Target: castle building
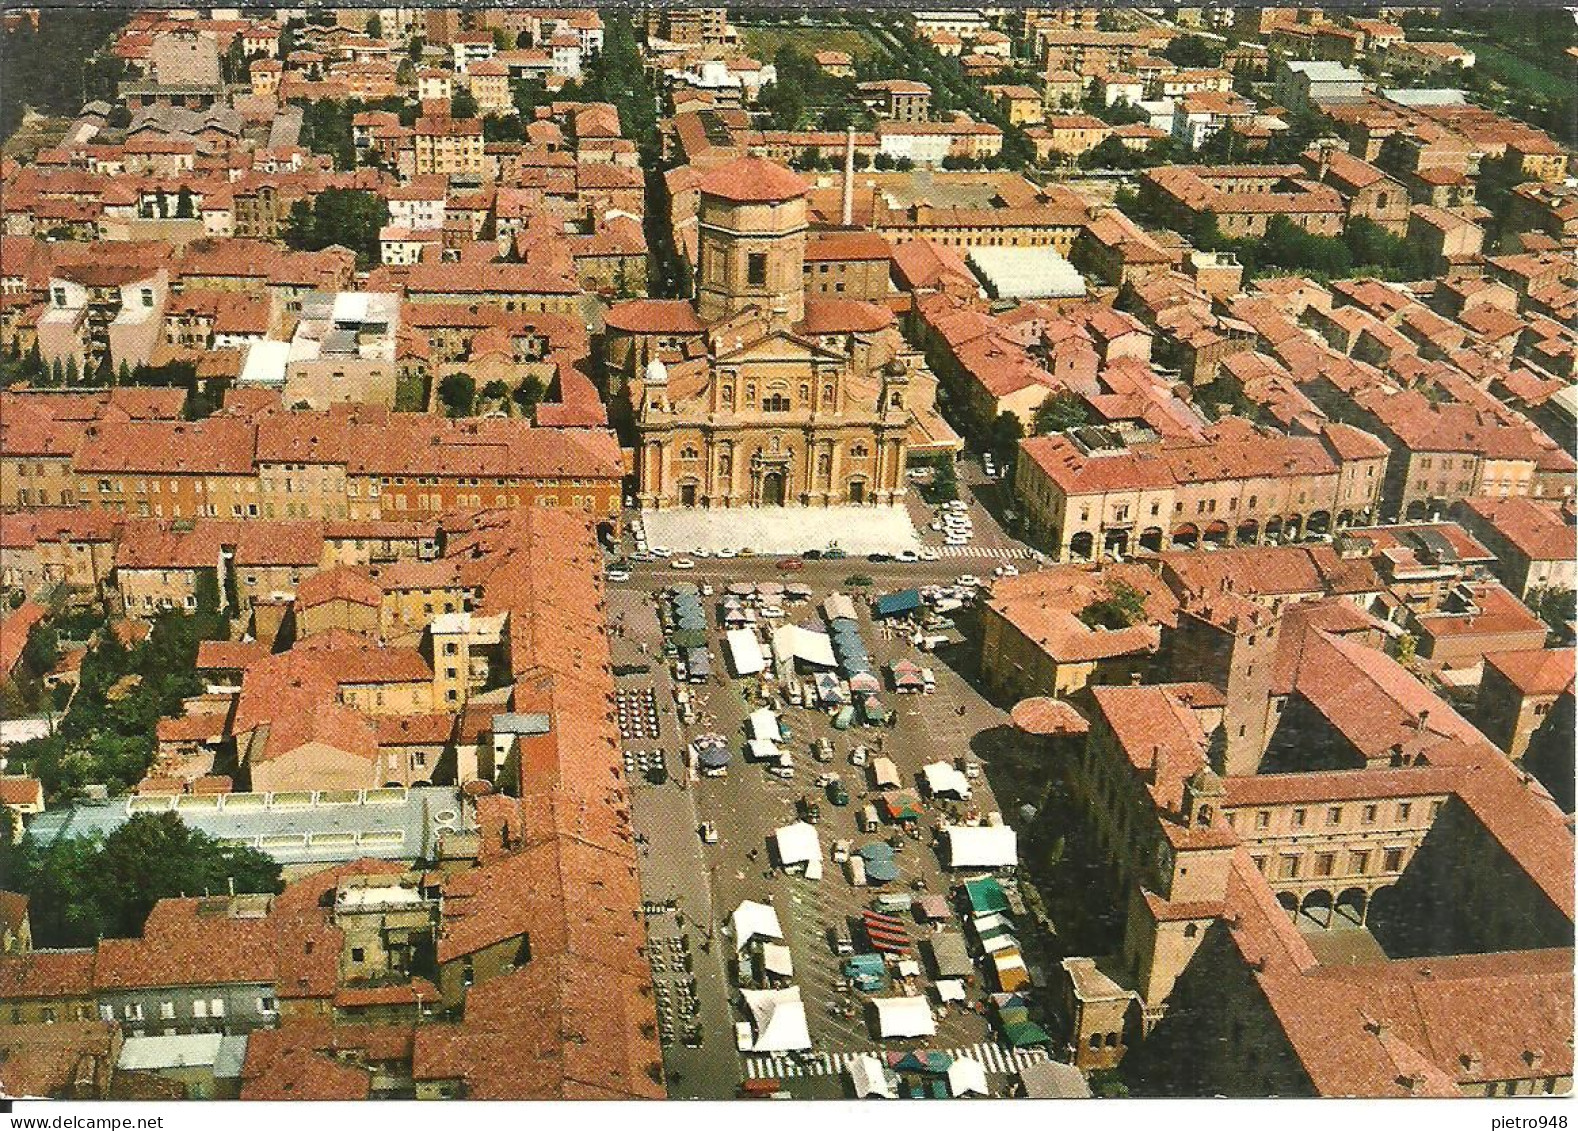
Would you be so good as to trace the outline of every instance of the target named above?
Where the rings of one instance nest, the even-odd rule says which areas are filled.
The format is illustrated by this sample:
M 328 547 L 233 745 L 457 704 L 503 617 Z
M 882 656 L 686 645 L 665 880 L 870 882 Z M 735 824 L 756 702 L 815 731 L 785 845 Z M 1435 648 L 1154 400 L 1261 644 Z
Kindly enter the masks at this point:
M 808 186 L 787 168 L 750 155 L 707 172 L 700 182 L 697 300 L 638 300 L 613 307 L 606 319 L 605 358 L 615 391 L 625 390 L 637 438 L 635 467 L 640 505 L 646 508 L 894 504 L 905 495 L 905 463 L 911 448 L 955 439 L 935 411 L 935 380 L 898 332 L 891 310 L 870 302 L 805 294 Z

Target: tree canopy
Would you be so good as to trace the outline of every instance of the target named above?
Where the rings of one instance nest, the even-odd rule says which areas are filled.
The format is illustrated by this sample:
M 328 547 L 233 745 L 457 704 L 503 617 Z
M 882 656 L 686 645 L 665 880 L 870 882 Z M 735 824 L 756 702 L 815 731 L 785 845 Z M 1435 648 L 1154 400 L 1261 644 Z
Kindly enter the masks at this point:
M 228 893 L 276 893 L 282 889 L 280 864 L 253 848 L 228 846 L 188 826 L 172 812 L 138 814 L 106 836 L 66 837 L 44 847 L 28 836 L 17 846 L 6 845 L 0 855 L 8 886 L 30 896 L 30 918 L 35 945 L 42 947 L 90 946 L 103 937 L 133 937 L 139 935 L 154 904 L 162 898 Z

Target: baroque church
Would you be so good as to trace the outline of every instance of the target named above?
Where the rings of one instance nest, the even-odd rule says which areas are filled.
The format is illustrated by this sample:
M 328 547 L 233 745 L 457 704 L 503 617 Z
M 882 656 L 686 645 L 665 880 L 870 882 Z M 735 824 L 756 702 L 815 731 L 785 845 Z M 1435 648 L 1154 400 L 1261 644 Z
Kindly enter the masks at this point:
M 913 447 L 950 450 L 957 440 L 935 409 L 936 382 L 918 352 L 903 341 L 892 311 L 883 305 L 835 298 L 806 298 L 804 281 L 808 186 L 790 169 L 752 155 L 712 169 L 700 181 L 696 301 L 646 299 L 617 304 L 606 317 L 605 361 L 616 391 L 625 389 L 636 436 L 635 467 L 641 508 L 897 504 L 906 493 L 906 459 Z

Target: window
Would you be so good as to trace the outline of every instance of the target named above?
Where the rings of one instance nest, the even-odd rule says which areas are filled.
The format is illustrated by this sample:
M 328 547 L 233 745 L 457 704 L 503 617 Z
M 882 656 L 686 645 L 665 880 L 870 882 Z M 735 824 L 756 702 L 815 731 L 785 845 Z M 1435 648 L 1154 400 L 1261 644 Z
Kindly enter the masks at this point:
M 257 1005 L 259 1013 L 272 1013 L 276 1011 L 276 1002 L 273 996 L 264 996 L 257 999 Z
M 192 1014 L 194 1018 L 205 1019 L 208 1017 L 208 1002 L 202 999 L 196 999 L 192 1005 Z
M 1361 817 L 1361 823 L 1367 825 L 1374 824 L 1377 818 L 1378 808 L 1375 804 L 1371 804 L 1363 806 Z
M 1397 820 L 1401 822 L 1409 820 L 1411 813 L 1411 803 L 1403 802 L 1398 804 L 1397 809 Z
M 1300 868 L 1300 856 L 1285 856 L 1281 858 L 1280 871 L 1280 879 L 1298 879 Z
M 1335 853 L 1323 853 L 1316 856 L 1315 869 L 1315 874 L 1320 877 L 1328 877 L 1333 874 L 1335 867 Z
M 1444 807 L 1444 802 L 1440 801 L 1436 801 L 1431 804 L 1430 811 L 1430 817 L 1432 821 L 1436 820 L 1440 815 Z
M 173 1001 L 165 1001 L 160 1004 L 159 1011 L 160 1018 L 167 1020 L 174 1019 L 175 1015 L 175 1007 Z
M 747 257 L 747 285 L 755 287 L 761 287 L 767 284 L 767 255 L 763 253 L 749 253 Z
M 365 952 L 364 948 L 358 947 L 353 947 L 351 952 L 352 962 L 360 963 L 365 960 Z
M 1256 813 L 1255 826 L 1258 829 L 1268 829 L 1270 822 L 1270 811 L 1263 810 Z
M 1327 813 L 1327 822 L 1328 826 L 1335 826 L 1341 824 L 1342 816 L 1342 807 L 1330 807 Z
M 210 1013 L 213 1018 L 223 1018 L 225 1015 L 225 1004 L 223 998 L 215 998 L 210 1000 Z
M 1368 872 L 1370 856 L 1369 852 L 1360 850 L 1349 853 L 1349 874 L 1362 875 Z
M 1385 849 L 1383 864 L 1384 870 L 1390 872 L 1398 872 L 1402 870 L 1403 860 L 1403 849 L 1399 848 Z
M 786 394 L 781 392 L 773 392 L 764 398 L 762 405 L 762 411 L 772 413 L 790 411 L 790 401 Z
M 1293 810 L 1291 823 L 1294 828 L 1301 828 L 1306 825 L 1307 810 L 1300 808 Z

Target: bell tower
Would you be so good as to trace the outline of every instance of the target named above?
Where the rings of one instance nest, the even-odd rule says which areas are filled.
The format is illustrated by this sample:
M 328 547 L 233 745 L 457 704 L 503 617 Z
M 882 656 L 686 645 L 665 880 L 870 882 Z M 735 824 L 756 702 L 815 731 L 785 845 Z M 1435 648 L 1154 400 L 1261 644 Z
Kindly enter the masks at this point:
M 808 185 L 789 169 L 759 157 L 747 156 L 710 171 L 701 179 L 698 230 L 698 312 L 703 322 L 718 322 L 748 307 L 757 307 L 775 325 L 798 323 L 804 317 L 804 262 L 806 241 Z

